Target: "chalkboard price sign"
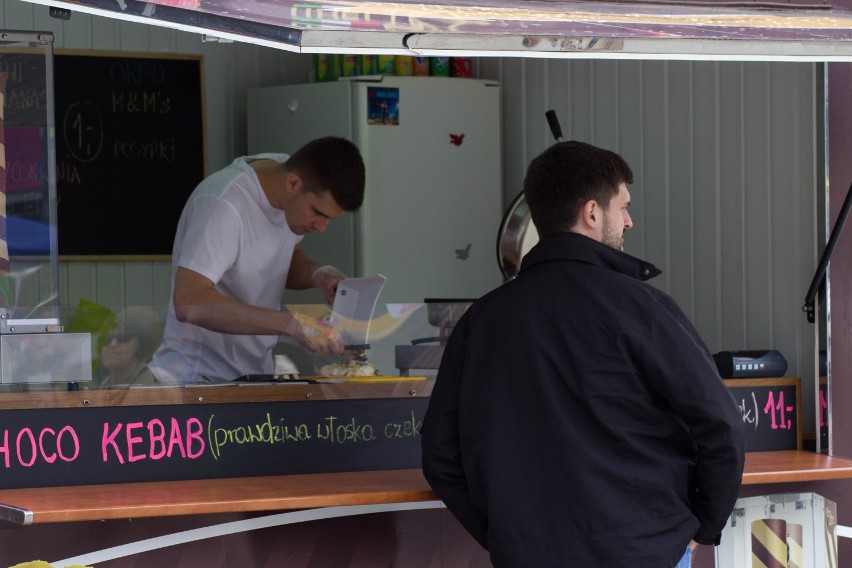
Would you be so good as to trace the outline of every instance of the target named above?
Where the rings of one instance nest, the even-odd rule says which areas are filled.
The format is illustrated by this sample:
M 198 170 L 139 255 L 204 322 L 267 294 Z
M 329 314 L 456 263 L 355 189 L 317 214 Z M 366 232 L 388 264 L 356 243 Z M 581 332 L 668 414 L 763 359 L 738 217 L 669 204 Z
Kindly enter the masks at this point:
M 420 466 L 420 432 L 428 398 L 405 398 L 303 401 L 118 407 L 54 408 L 3 411 L 0 415 L 0 486 L 7 488 L 132 482 L 415 468 Z
M 201 61 L 199 57 L 167 57 L 147 55 L 57 52 L 54 59 L 59 255 L 169 255 L 171 251 L 176 225 L 186 199 L 205 174 L 205 148 L 201 86 Z
M 739 406 L 746 429 L 746 452 L 762 451 L 802 449 L 802 442 L 800 430 L 801 411 L 800 378 L 768 378 L 766 379 L 733 379 L 724 381 L 733 395 Z

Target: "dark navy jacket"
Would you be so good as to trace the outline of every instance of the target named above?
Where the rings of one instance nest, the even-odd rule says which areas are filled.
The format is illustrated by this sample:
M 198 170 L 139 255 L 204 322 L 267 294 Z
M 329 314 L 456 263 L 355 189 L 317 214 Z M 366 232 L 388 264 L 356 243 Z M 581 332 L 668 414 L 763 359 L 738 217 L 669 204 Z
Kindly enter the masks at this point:
M 703 544 L 716 544 L 737 497 L 744 463 L 744 426 L 736 402 L 720 378 L 710 353 L 689 320 L 669 296 L 643 281 L 661 273 L 654 266 L 581 235 L 568 233 L 545 238 L 525 256 L 519 276 L 475 302 L 457 325 L 446 347 L 422 429 L 423 471 L 432 488 L 464 526 L 490 553 L 494 567 L 546 567 L 667 568 L 674 567 L 691 538 Z

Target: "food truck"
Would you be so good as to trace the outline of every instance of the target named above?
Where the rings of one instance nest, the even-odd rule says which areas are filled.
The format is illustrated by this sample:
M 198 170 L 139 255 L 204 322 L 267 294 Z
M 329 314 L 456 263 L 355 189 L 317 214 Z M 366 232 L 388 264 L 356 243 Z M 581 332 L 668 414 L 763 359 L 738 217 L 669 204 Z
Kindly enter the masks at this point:
M 369 380 L 329 380 L 319 370 L 333 361 L 310 361 L 288 344 L 279 349 L 298 366 L 298 380 L 237 381 L 232 384 L 105 388 L 98 385 L 101 350 L 123 302 L 69 303 L 67 296 L 81 297 L 72 274 L 86 269 L 87 247 L 122 243 L 102 229 L 64 256 L 62 210 L 74 200 L 73 185 L 85 185 L 86 167 L 112 121 L 101 116 L 102 108 L 63 102 L 63 112 L 50 115 L 62 93 L 53 80 L 63 65 L 90 63 L 53 48 L 56 37 L 50 32 L 4 34 L 12 69 L 41 68 L 41 82 L 6 90 L 5 147 L 35 149 L 11 168 L 37 172 L 38 187 L 17 187 L 6 181 L 9 257 L 7 310 L 0 331 L 0 360 L 3 366 L 3 453 L 7 475 L 0 496 L 9 564 L 40 558 L 61 564 L 106 565 L 122 557 L 180 560 L 182 566 L 204 557 L 213 565 L 272 565 L 279 554 L 299 554 L 331 567 L 387 556 L 404 565 L 412 558 L 436 557 L 449 566 L 455 557 L 487 562 L 487 554 L 466 538 L 420 476 L 418 428 L 429 396 L 442 337 L 451 331 L 452 317 L 472 299 L 503 280 L 494 245 L 518 190 L 518 179 L 494 180 L 465 211 L 490 206 L 490 243 L 450 238 L 439 247 L 457 264 L 466 249 L 483 266 L 482 290 L 401 289 L 371 313 L 368 355 L 382 373 Z M 307 52 L 382 51 L 403 57 L 415 52 L 437 57 L 457 48 L 464 54 L 554 58 L 814 62 L 811 85 L 828 76 L 820 95 L 817 115 L 825 119 L 824 151 L 811 168 L 833 182 L 801 190 L 814 212 L 812 252 L 796 278 L 809 282 L 848 187 L 849 167 L 838 157 L 850 144 L 837 124 L 848 124 L 849 7 L 775 13 L 734 9 L 688 25 L 696 16 L 684 7 L 639 19 L 616 4 L 590 18 L 564 19 L 548 13 L 519 13 L 523 6 L 495 5 L 513 24 L 496 32 L 491 19 L 460 22 L 440 11 L 398 17 L 364 9 L 357 18 L 329 7 L 282 10 L 258 3 L 256 19 L 233 19 L 223 30 L 215 6 L 129 2 L 123 12 L 97 2 L 66 5 L 56 1 L 51 8 L 57 16 L 87 14 L 93 19 L 121 17 L 132 23 L 202 32 L 217 49 L 237 41 Z M 830 334 L 826 334 L 827 313 L 818 312 L 822 326 L 803 323 L 809 359 L 784 350 L 798 377 L 769 377 L 770 382 L 733 384 L 773 433 L 794 433 L 782 449 L 748 454 L 743 499 L 800 492 L 804 498 L 776 500 L 832 510 L 810 491 L 836 502 L 839 524 L 848 523 L 844 494 L 852 469 L 842 435 L 848 428 L 836 402 L 845 398 L 842 376 L 846 358 L 821 338 L 845 338 L 842 298 L 845 248 L 841 240 L 832 265 Z M 140 220 L 145 235 L 165 235 L 166 250 L 142 251 L 139 261 L 157 263 L 151 271 L 166 272 L 170 230 L 124 196 L 109 207 L 90 206 L 74 216 L 94 225 L 114 219 Z M 384 220 L 372 213 L 367 249 L 348 253 L 354 277 L 380 273 L 397 282 L 379 262 L 359 266 L 358 259 L 389 238 L 379 230 Z M 154 311 L 165 309 L 166 279 L 137 283 L 138 266 L 123 266 L 127 287 L 155 289 Z M 513 78 L 477 80 L 479 88 L 503 91 L 497 121 L 513 127 L 506 102 Z M 43 100 L 42 118 L 10 117 L 8 100 Z M 132 156 L 153 138 L 112 140 L 108 151 Z M 542 112 L 529 111 L 541 124 L 533 147 L 553 143 Z M 197 183 L 205 173 L 204 157 L 195 156 L 192 168 L 180 168 Z M 731 142 L 740 154 L 752 150 L 748 144 L 719 138 L 719 157 Z M 332 307 L 306 297 L 313 313 L 331 315 Z M 648 66 L 644 71 L 674 78 L 678 68 Z M 436 166 L 423 159 L 409 177 L 424 176 Z M 127 98 L 109 99 L 110 108 L 127 110 Z M 827 373 L 819 372 L 819 352 L 828 351 Z M 725 21 L 748 16 L 751 26 L 729 26 Z M 504 148 L 516 133 L 500 129 L 498 136 Z M 426 273 L 437 285 L 449 279 L 436 270 Z M 726 345 L 718 341 L 718 348 L 758 348 L 772 345 Z M 366 219 L 352 219 L 349 234 L 358 232 Z M 746 240 L 751 225 L 743 223 L 735 234 Z M 23 234 L 35 235 L 33 248 L 24 249 Z M 100 53 L 98 65 L 123 55 Z M 494 161 L 518 164 L 498 150 Z M 491 62 L 484 57 L 478 71 L 487 74 Z M 256 131 L 247 120 L 247 147 Z M 165 56 L 145 63 L 176 64 Z M 450 215 L 451 193 L 440 202 Z M 794 289 L 795 315 L 804 318 Z M 663 105 L 677 105 L 673 89 Z M 385 88 L 379 78 L 364 87 Z M 713 72 L 723 76 L 729 69 L 721 64 Z M 179 146 L 160 146 L 160 156 Z M 655 219 L 648 201 L 646 223 Z M 619 22 L 618 32 L 601 32 Z M 123 217 L 110 208 L 127 207 Z M 532 20 L 540 34 L 528 32 Z

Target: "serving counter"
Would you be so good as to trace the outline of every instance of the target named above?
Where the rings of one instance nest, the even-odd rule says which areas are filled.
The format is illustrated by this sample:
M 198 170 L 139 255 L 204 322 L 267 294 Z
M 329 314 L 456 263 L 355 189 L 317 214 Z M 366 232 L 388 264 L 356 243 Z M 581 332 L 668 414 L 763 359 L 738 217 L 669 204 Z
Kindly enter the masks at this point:
M 345 383 L 327 382 L 234 383 L 211 386 L 178 386 L 79 390 L 47 389 L 36 392 L 4 392 L 0 399 L 0 469 L 4 470 L 0 506 L 0 567 L 38 558 L 85 554 L 69 564 L 97 565 L 127 556 L 137 556 L 162 545 L 142 544 L 141 534 L 170 539 L 168 547 L 179 547 L 220 534 L 222 521 L 238 524 L 233 533 L 249 532 L 256 539 L 258 523 L 289 524 L 324 518 L 340 518 L 367 513 L 396 515 L 398 511 L 440 508 L 419 470 L 420 448 L 419 432 L 433 382 L 413 377 L 395 379 Z M 98 549 L 110 543 L 130 551 L 104 553 Z M 97 531 L 109 531 L 110 539 L 94 538 Z M 377 534 L 378 542 L 394 541 Z M 130 532 L 123 523 L 134 520 Z
M 436 499 L 419 469 L 349 472 L 156 482 L 0 490 L 0 520 L 18 524 L 30 524 L 241 512 L 259 512 L 398 503 L 432 502 Z M 743 485 L 752 485 L 845 479 L 852 479 L 852 461 L 803 451 L 780 451 L 747 453 Z
M 243 533 L 256 549 L 258 538 L 276 540 L 269 549 L 292 555 L 291 544 L 281 544 L 275 534 L 258 530 L 288 524 L 309 525 L 312 536 L 331 530 L 355 536 L 343 547 L 377 554 L 375 546 L 399 559 L 399 554 L 484 555 L 432 493 L 419 468 L 419 430 L 433 382 L 404 379 L 392 382 L 342 384 L 232 384 L 220 386 L 4 393 L 0 401 L 5 421 L 0 436 L 0 462 L 7 480 L 0 494 L 0 536 L 8 546 L 0 556 L 0 567 L 33 558 L 44 542 L 55 542 L 47 553 L 77 563 L 109 568 L 111 559 L 133 556 L 148 562 L 158 548 L 188 548 L 210 539 Z M 798 450 L 794 436 L 791 449 L 747 453 L 743 484 L 747 487 L 852 478 L 852 461 Z M 111 540 L 99 542 L 84 535 L 110 527 Z M 422 527 L 401 535 L 399 525 Z M 119 529 L 132 518 L 134 531 Z M 382 525 L 370 536 L 365 526 Z M 350 524 L 326 526 L 346 518 Z

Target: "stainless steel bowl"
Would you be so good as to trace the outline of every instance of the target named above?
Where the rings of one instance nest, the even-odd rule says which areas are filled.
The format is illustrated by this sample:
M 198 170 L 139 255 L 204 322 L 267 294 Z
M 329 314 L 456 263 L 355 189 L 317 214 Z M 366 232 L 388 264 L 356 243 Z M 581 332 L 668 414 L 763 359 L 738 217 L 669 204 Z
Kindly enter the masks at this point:
M 539 236 L 532 220 L 522 191 L 513 201 L 505 213 L 498 233 L 497 252 L 499 267 L 505 279 L 510 280 L 518 274 L 523 256 L 539 242 Z

